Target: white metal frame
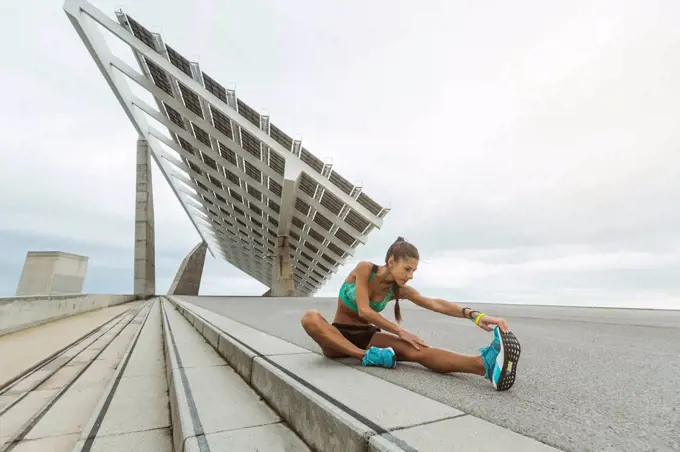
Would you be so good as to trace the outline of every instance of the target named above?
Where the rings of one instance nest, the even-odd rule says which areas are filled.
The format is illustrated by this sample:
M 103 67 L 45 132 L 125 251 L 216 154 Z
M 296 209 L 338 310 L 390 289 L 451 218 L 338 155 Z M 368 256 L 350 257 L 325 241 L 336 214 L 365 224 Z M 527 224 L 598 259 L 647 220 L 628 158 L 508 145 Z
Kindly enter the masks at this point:
M 190 76 L 170 61 L 168 50 L 160 36 L 153 33 L 153 49 L 132 32 L 132 19 L 122 12 L 116 13 L 119 24 L 85 0 L 65 0 L 64 10 L 127 115 L 141 137 L 147 139 L 153 158 L 198 232 L 208 245 L 212 256 L 216 252 L 229 262 L 269 287 L 276 283 L 273 269 L 277 237 L 287 237 L 292 249 L 296 296 L 306 296 L 315 293 L 366 238 L 373 228 L 381 228 L 384 216 L 390 211 L 369 199 L 358 185 L 341 189 L 332 165 L 326 164 L 318 171 L 307 162 L 311 154 L 302 148 L 301 142 L 292 140 L 291 148 L 287 149 L 270 135 L 270 117 L 259 114 L 259 128 L 240 112 L 243 103 L 233 90 L 225 90 L 226 103 L 204 86 L 204 75 L 198 64 L 187 60 Z M 102 32 L 109 32 L 131 48 L 142 72 L 133 68 L 112 53 L 105 42 Z M 157 108 L 133 94 L 127 81 L 136 83 L 154 96 Z M 159 67 L 169 82 L 171 94 L 160 88 L 152 77 L 149 65 Z M 192 111 L 180 89 L 180 84 L 197 95 L 202 117 Z M 245 131 L 258 142 L 260 159 L 246 151 L 243 139 Z M 232 138 L 222 133 L 212 113 L 216 110 L 228 120 Z M 166 127 L 171 137 L 149 124 L 146 114 Z M 303 176 L 307 184 L 317 184 L 312 196 L 300 188 Z M 181 115 L 181 127 L 172 120 L 168 107 Z M 307 214 L 298 210 L 295 203 L 305 203 L 309 208 Z M 325 206 L 329 201 L 334 209 L 342 205 L 336 214 Z M 272 156 L 283 163 L 283 170 L 273 163 Z M 222 154 L 222 150 L 235 159 L 236 165 Z M 179 154 L 179 158 L 166 151 L 164 146 Z M 252 178 L 251 173 L 259 173 L 259 181 Z M 196 126 L 205 131 L 199 136 Z M 208 136 L 210 145 L 201 140 Z

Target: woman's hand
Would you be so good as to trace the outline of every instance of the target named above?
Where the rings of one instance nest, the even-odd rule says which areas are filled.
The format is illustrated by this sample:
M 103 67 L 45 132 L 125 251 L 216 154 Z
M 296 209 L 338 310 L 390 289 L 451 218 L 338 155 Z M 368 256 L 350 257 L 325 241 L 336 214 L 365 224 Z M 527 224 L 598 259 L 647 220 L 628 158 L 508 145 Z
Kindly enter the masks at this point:
M 508 332 L 509 328 L 508 324 L 505 319 L 500 318 L 496 318 L 485 315 L 483 315 L 479 320 L 478 326 L 488 332 L 492 331 L 493 326 L 498 326 L 503 333 Z
M 406 331 L 402 329 L 399 332 L 397 336 L 411 345 L 418 350 L 420 350 L 419 346 L 428 347 L 428 345 L 421 338 Z

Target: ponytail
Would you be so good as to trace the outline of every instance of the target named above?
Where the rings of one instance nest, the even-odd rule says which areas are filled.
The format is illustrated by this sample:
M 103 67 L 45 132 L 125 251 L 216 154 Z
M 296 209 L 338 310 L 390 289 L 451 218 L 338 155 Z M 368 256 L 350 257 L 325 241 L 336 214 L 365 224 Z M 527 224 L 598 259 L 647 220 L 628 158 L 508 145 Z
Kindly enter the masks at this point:
M 399 324 L 402 320 L 401 312 L 399 304 L 399 295 L 400 289 L 398 284 L 394 283 L 392 284 L 393 288 L 393 292 L 396 300 L 394 310 L 395 318 Z

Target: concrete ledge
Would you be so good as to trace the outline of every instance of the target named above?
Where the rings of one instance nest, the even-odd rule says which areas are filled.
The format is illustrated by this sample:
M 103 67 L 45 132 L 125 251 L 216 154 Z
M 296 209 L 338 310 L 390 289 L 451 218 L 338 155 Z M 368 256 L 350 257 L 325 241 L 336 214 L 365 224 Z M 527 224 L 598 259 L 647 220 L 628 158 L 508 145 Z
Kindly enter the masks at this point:
M 78 314 L 121 304 L 137 300 L 137 296 L 132 295 L 81 294 L 75 295 L 44 296 L 40 297 L 30 296 L 0 298 L 0 336 L 45 323 Z
M 455 450 L 478 451 L 496 451 L 510 445 L 512 450 L 527 452 L 544 452 L 557 450 L 542 443 L 487 422 L 394 384 L 342 364 L 174 297 L 168 297 L 181 313 L 205 335 L 206 330 L 214 340 L 214 333 L 219 334 L 217 351 L 313 449 L 327 451 L 451 451 Z
M 258 357 L 253 364 L 253 372 L 251 384 L 274 409 L 280 414 L 283 419 L 315 449 L 325 451 L 365 451 L 370 437 L 376 434 L 374 430 L 321 396 L 312 389 L 304 386 L 278 368 Z
M 193 325 L 245 381 L 250 382 L 252 373 L 254 358 L 263 354 L 270 356 L 308 353 L 312 353 L 308 350 L 249 327 L 222 316 L 214 314 L 209 311 L 202 312 L 205 315 L 212 316 L 212 323 L 205 321 L 181 304 L 173 303 L 181 314 Z M 230 338 L 225 335 L 226 330 L 233 334 Z M 178 299 L 168 297 L 173 301 Z
M 173 381 L 173 370 L 179 367 L 176 354 L 172 346 L 172 342 L 169 330 L 167 324 L 167 317 L 163 305 L 161 308 L 161 321 L 165 359 L 166 379 L 168 386 L 172 431 L 173 451 L 183 452 L 184 438 L 193 436 L 193 427 L 190 423 L 191 419 L 189 414 L 182 415 L 182 411 L 186 413 L 189 411 L 188 404 L 183 391 L 177 391 L 177 380 Z M 180 410 L 179 405 L 187 407 L 186 410 Z
M 174 452 L 214 450 L 284 450 L 292 452 L 309 452 L 309 448 L 286 426 L 281 422 L 281 418 L 239 376 L 216 352 L 216 348 L 197 333 L 192 323 L 185 320 L 172 304 L 163 301 L 162 323 L 166 357 L 166 371 L 168 376 Z M 215 339 L 216 331 L 207 326 L 202 330 Z

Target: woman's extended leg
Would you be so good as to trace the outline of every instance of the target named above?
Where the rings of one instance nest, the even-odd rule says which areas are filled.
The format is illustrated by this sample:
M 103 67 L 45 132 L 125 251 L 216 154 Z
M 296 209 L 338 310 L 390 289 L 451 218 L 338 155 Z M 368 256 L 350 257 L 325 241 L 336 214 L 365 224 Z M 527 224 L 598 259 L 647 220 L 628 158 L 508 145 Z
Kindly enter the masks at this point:
M 304 329 L 319 345 L 326 356 L 330 358 L 337 358 L 349 356 L 362 360 L 366 351 L 357 347 L 348 340 L 316 310 L 310 310 L 305 312 L 301 320 L 301 323 Z
M 370 342 L 369 346 L 386 347 L 392 347 L 396 353 L 397 360 L 401 361 L 416 362 L 436 372 L 443 373 L 459 372 L 460 373 L 470 373 L 484 376 L 486 373 L 484 362 L 481 356 L 473 356 L 463 355 L 433 347 L 422 347 L 418 350 L 398 337 L 388 333 L 377 333 Z

